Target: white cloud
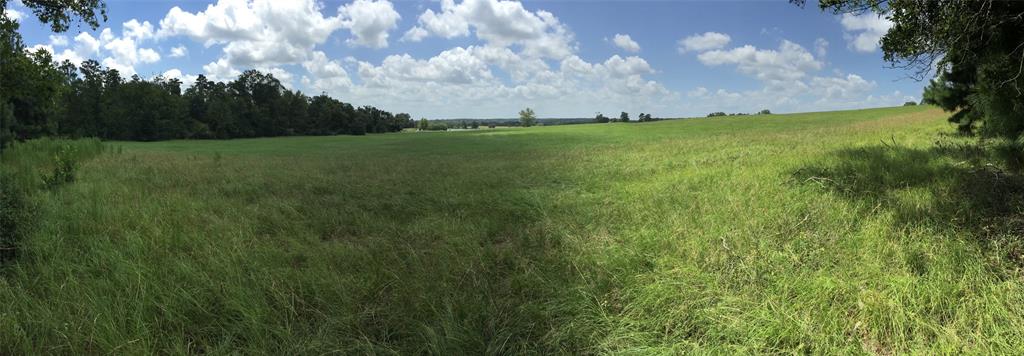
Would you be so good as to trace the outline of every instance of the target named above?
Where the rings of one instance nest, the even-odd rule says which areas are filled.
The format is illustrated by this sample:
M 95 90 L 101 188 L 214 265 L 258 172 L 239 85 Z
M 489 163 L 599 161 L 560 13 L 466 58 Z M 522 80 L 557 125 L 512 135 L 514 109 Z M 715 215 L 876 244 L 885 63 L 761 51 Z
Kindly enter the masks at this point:
M 878 48 L 880 39 L 884 36 L 893 25 L 889 19 L 870 12 L 861 15 L 843 14 L 840 20 L 842 26 L 846 32 L 844 34 L 850 48 L 858 52 L 874 52 Z
M 159 28 L 156 32 L 156 37 L 186 36 L 206 46 L 222 45 L 223 57 L 203 67 L 211 78 L 226 79 L 232 78 L 241 72 L 236 68 L 278 68 L 282 65 L 300 63 L 307 60 L 317 45 L 324 43 L 333 31 L 346 26 L 340 17 L 325 17 L 321 12 L 321 6 L 313 0 L 278 1 L 274 0 L 220 0 L 203 10 L 192 14 L 177 7 L 172 8 L 159 23 Z M 348 25 L 355 28 L 354 22 Z
M 718 49 L 722 48 L 730 42 L 731 38 L 729 35 L 715 32 L 706 32 L 702 34 L 696 34 L 682 39 L 678 41 L 679 51 L 681 53 L 692 51 L 698 51 L 696 52 Z
M 639 52 L 640 48 L 639 44 L 635 41 L 628 35 L 616 34 L 613 38 L 613 43 L 618 47 L 626 51 L 631 52 Z
M 66 36 L 62 35 L 50 35 L 49 38 L 50 40 L 50 44 L 56 47 L 60 47 L 67 46 L 68 44 L 68 40 Z
M 862 98 L 876 87 L 876 83 L 870 80 L 870 82 L 855 74 L 849 74 L 844 77 L 814 77 L 811 81 L 811 87 L 813 91 L 822 97 L 822 100 L 834 100 L 839 99 L 846 100 Z
M 234 80 L 241 72 L 233 67 L 227 60 L 223 58 L 203 66 L 203 70 L 212 81 L 225 81 L 223 82 Z
M 704 64 L 710 66 L 729 64 L 735 64 L 739 72 L 752 76 L 771 85 L 783 85 L 795 82 L 805 77 L 809 71 L 818 71 L 825 65 L 801 46 L 787 40 L 783 40 L 778 50 L 764 50 L 748 45 L 727 50 L 717 50 L 701 53 L 697 58 Z
M 429 32 L 424 29 L 420 27 L 413 27 L 405 33 L 401 39 L 402 41 L 415 42 L 419 42 L 426 37 L 429 36 Z
M 171 48 L 169 56 L 173 58 L 183 57 L 188 55 L 188 49 L 184 45 L 180 45 Z
M 75 37 L 75 52 L 83 56 L 94 56 L 99 54 L 101 42 L 86 32 L 82 32 Z
M 623 57 L 615 55 L 602 62 L 590 63 L 573 54 L 562 59 L 558 67 L 552 68 L 544 60 L 503 47 L 487 45 L 451 48 L 431 58 L 419 59 L 406 54 L 389 56 L 378 65 L 367 62 L 360 62 L 357 70 L 361 84 L 345 89 L 344 96 L 399 111 L 426 112 L 442 117 L 493 116 L 497 113 L 507 112 L 512 115 L 523 106 L 531 106 L 548 116 L 577 116 L 581 107 L 609 112 L 623 110 L 653 112 L 670 107 L 678 97 L 659 83 L 644 77 L 655 72 L 645 59 L 635 56 Z
M 8 8 L 9 9 L 4 9 L 4 16 L 8 18 L 9 19 L 16 21 L 20 21 L 23 17 L 23 15 L 20 11 Z
M 126 36 L 113 39 L 103 44 L 102 48 L 108 51 L 110 56 L 105 58 L 102 62 L 109 67 L 116 69 L 126 76 L 137 74 L 133 66 L 137 64 L 153 63 L 159 61 L 160 57 L 156 51 L 148 48 L 139 48 L 132 37 Z
M 155 50 L 147 48 L 142 48 L 138 50 L 138 58 L 141 63 L 153 63 L 159 61 L 160 56 Z
M 292 73 L 282 68 L 278 67 L 259 67 L 261 68 L 256 68 L 258 71 L 271 74 L 275 78 L 279 80 L 285 87 L 292 87 L 293 77 Z
M 522 53 L 529 56 L 562 59 L 574 53 L 573 34 L 550 12 L 540 10 L 533 12 L 526 10 L 520 2 L 501 0 L 466 0 L 457 4 L 452 0 L 442 0 L 440 13 L 429 9 L 420 15 L 417 26 L 406 32 L 404 38 L 410 41 L 420 41 L 429 34 L 444 38 L 468 36 L 472 27 L 476 37 L 493 46 L 506 47 L 517 45 L 522 48 Z
M 344 68 L 342 64 L 337 61 L 331 60 L 322 51 L 316 51 L 310 60 L 306 61 L 302 65 L 313 79 L 304 76 L 302 80 L 303 84 L 315 90 L 322 92 L 331 92 L 335 93 L 348 92 L 351 88 L 353 84 L 347 72 Z
M 139 42 L 154 37 L 153 26 L 148 22 L 143 22 L 133 19 L 122 24 L 122 30 L 120 38 L 109 28 L 105 28 L 100 31 L 99 38 L 93 37 L 89 32 L 80 32 L 73 39 L 73 43 L 64 35 L 49 35 L 49 44 L 32 46 L 31 48 L 43 48 L 53 53 L 55 61 L 60 62 L 67 60 L 78 66 L 86 59 L 98 59 L 105 66 L 118 70 L 122 75 L 126 77 L 136 74 L 135 65 L 153 63 L 160 61 L 160 55 L 153 49 L 140 47 Z M 61 51 L 56 50 L 68 46 Z
M 154 30 L 152 24 L 147 21 L 140 23 L 136 19 L 132 19 L 127 22 L 123 23 L 123 36 L 137 40 L 142 40 L 152 38 L 154 35 Z
M 814 43 L 815 53 L 820 59 L 826 56 L 828 47 L 829 46 L 829 42 L 823 38 L 817 38 Z
M 174 68 L 163 72 L 162 76 L 168 79 L 179 79 L 182 83 L 182 91 L 192 86 L 192 85 L 198 77 L 197 75 L 183 74 L 178 68 Z
M 338 9 L 342 20 L 342 26 L 349 29 L 355 38 L 347 40 L 349 44 L 375 48 L 384 48 L 388 46 L 389 31 L 397 27 L 397 22 L 401 17 L 388 0 L 357 0 Z

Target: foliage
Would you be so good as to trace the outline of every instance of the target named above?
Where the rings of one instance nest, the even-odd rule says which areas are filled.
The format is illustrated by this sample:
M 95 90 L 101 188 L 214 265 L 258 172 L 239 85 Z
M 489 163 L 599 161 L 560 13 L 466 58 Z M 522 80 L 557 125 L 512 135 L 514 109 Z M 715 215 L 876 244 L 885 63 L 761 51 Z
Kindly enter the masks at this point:
M 24 188 L 16 184 L 16 180 L 10 172 L 0 170 L 0 263 L 14 258 L 18 243 L 25 237 L 35 221 L 35 211 L 28 198 Z
M 624 112 L 621 112 L 618 121 L 621 122 L 628 122 L 630 121 L 630 117 L 628 113 Z
M 708 118 L 713 117 L 726 116 L 728 115 L 724 112 L 712 112 L 707 115 Z
M 71 137 L 97 137 L 105 139 L 147 141 L 190 138 L 228 138 L 294 135 L 323 135 L 395 132 L 414 125 L 406 113 L 393 114 L 371 106 L 355 107 L 324 95 L 311 98 L 300 92 L 288 90 L 272 75 L 253 70 L 244 71 L 236 80 L 227 83 L 213 82 L 201 75 L 190 88 L 183 88 L 180 80 L 158 76 L 149 80 L 136 76 L 125 80 L 117 70 L 106 68 L 94 60 L 86 60 L 78 67 L 67 61 L 55 64 L 51 54 L 42 49 L 27 54 L 18 31 L 18 22 L 0 16 L 0 99 L 0 148 L 13 142 L 51 135 Z M 25 1 L 42 21 L 50 23 L 56 31 L 66 29 L 69 20 L 78 17 L 93 26 L 106 12 L 101 1 Z
M 49 24 L 53 32 L 63 32 L 67 30 L 72 22 L 79 20 L 85 23 L 94 30 L 99 26 L 99 22 L 107 20 L 105 3 L 101 0 L 20 0 L 23 5 L 32 10 L 33 14 L 43 23 Z M 3 7 L 6 7 L 7 0 L 2 0 Z
M 53 157 L 53 170 L 51 174 L 42 176 L 42 181 L 46 187 L 53 189 L 65 184 L 73 182 L 75 178 L 76 163 L 71 155 L 71 148 L 67 145 L 63 145 L 60 149 Z
M 771 113 L 772 112 L 768 109 L 764 109 L 760 111 L 757 113 L 760 115 L 770 115 Z
M 595 116 L 594 121 L 594 122 L 599 123 L 607 123 L 610 121 L 609 118 L 600 113 L 599 113 Z
M 903 106 L 914 106 L 918 105 L 917 102 L 913 101 L 908 101 L 904 103 Z
M 531 108 L 527 108 L 520 111 L 519 114 L 520 125 L 524 127 L 529 127 L 535 125 L 536 121 L 536 116 L 534 112 Z
M 885 60 L 897 66 L 916 70 L 917 77 L 922 78 L 936 68 L 938 78 L 925 93 L 947 111 L 954 113 L 950 120 L 959 124 L 961 132 L 969 132 L 978 121 L 985 120 L 982 134 L 1017 139 L 1024 131 L 1024 22 L 1024 1 L 930 1 L 836 0 L 822 0 L 820 7 L 840 13 L 873 11 L 882 14 L 895 24 L 880 41 Z
M 433 122 L 432 121 L 426 129 L 426 130 L 431 131 L 446 131 L 450 128 L 449 127 L 446 123 L 442 122 Z
M 103 145 L 97 140 L 81 140 L 73 141 L 40 139 L 14 144 L 4 149 L 0 154 L 0 261 L 9 260 L 16 257 L 16 252 L 23 241 L 39 223 L 38 219 L 40 214 L 32 197 L 40 193 L 40 188 L 47 187 L 51 180 L 45 174 L 43 185 L 39 185 L 39 172 L 53 169 L 53 175 L 59 177 L 51 182 L 66 182 L 73 178 L 73 163 L 96 156 L 103 152 Z
M 430 125 L 430 122 L 425 118 L 421 118 L 418 123 L 417 125 L 417 129 L 421 131 L 428 130 Z

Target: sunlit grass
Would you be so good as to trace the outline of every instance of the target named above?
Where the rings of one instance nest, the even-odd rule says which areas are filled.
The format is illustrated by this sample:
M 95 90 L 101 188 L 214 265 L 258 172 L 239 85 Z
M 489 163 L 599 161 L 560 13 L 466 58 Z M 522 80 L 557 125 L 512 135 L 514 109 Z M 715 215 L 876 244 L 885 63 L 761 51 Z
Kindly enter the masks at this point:
M 421 134 L 410 132 L 383 135 L 106 144 L 107 152 L 81 162 L 75 183 L 32 195 L 45 214 L 0 280 L 0 344 L 7 353 L 67 353 L 224 352 L 291 354 L 334 352 L 471 354 L 490 353 L 805 353 L 1021 353 L 1024 341 L 1024 292 L 1021 281 L 1021 192 L 1016 176 L 1002 171 L 986 150 L 973 149 L 976 139 L 952 137 L 942 112 L 928 106 L 839 112 Z M 4 168 L 17 159 L 5 151 Z

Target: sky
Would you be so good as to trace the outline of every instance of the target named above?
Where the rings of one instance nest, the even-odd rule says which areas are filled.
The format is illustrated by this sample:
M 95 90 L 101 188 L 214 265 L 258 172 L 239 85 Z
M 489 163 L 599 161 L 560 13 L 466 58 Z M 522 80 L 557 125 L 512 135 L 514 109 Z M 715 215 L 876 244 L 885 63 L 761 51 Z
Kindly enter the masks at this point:
M 108 18 L 96 31 L 81 23 L 58 35 L 37 21 L 18 0 L 8 6 L 7 15 L 19 20 L 26 45 L 51 51 L 57 60 L 95 59 L 128 77 L 134 74 L 149 78 L 159 75 L 181 79 L 187 86 L 200 74 L 219 81 L 229 81 L 245 69 L 257 69 L 272 74 L 288 87 L 312 95 L 323 93 L 355 105 L 369 105 L 426 118 L 513 118 L 521 108 L 532 107 L 540 117 L 592 117 L 598 112 L 608 115 L 649 113 L 656 117 L 694 117 L 716 111 L 748 113 L 768 109 L 775 113 L 817 111 L 892 106 L 919 100 L 924 83 L 911 79 L 908 72 L 887 65 L 877 43 L 892 23 L 875 15 L 837 15 L 820 11 L 811 0 L 805 9 L 780 1 L 585 1 L 429 0 L 407 1 L 369 0 L 340 1 L 286 0 L 138 1 L 107 0 Z

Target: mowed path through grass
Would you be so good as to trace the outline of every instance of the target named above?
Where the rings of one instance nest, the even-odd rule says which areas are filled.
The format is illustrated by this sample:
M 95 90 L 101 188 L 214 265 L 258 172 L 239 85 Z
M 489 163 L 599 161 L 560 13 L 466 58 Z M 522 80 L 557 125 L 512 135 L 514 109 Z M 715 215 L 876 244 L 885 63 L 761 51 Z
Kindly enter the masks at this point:
M 988 153 L 970 148 L 975 139 L 954 138 L 942 112 L 929 106 L 836 112 L 461 132 L 106 144 L 121 148 L 82 163 L 76 183 L 36 196 L 45 218 L 0 280 L 0 345 L 6 353 L 65 353 L 228 352 L 285 354 L 340 353 L 634 353 L 639 354 L 706 353 L 1024 353 L 1024 295 L 1021 272 L 1021 194 L 1015 177 L 993 167 Z

